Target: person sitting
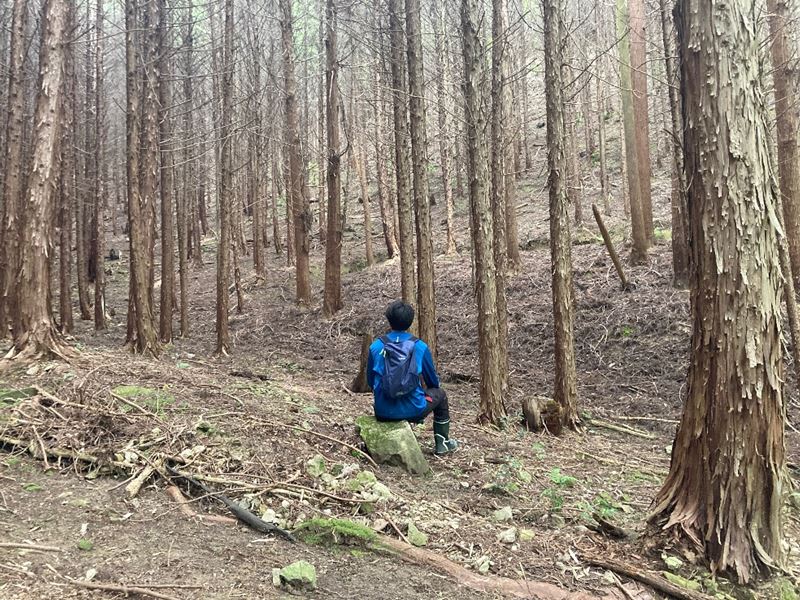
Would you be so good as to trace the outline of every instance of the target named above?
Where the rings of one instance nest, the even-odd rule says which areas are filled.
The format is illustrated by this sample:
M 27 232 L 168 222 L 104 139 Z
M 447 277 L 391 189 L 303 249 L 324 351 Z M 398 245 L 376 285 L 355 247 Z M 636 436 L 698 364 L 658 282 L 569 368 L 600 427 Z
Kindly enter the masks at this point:
M 440 386 L 440 382 L 429 347 L 424 341 L 413 336 L 407 331 L 413 323 L 415 312 L 410 304 L 398 300 L 391 303 L 384 313 L 392 330 L 375 340 L 370 346 L 366 377 L 374 395 L 374 410 L 377 421 L 395 421 L 406 420 L 413 423 L 422 423 L 429 413 L 433 413 L 434 453 L 439 456 L 454 452 L 458 447 L 458 441 L 449 437 L 450 420 L 447 394 Z

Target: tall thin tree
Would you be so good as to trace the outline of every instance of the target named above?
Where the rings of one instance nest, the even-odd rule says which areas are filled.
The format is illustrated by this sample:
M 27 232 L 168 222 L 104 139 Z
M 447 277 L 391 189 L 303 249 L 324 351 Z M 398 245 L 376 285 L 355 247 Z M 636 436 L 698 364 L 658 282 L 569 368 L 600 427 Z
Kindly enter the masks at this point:
M 280 0 L 280 16 L 283 57 L 286 133 L 285 148 L 288 155 L 289 170 L 287 180 L 287 201 L 291 200 L 293 221 L 296 277 L 296 301 L 300 304 L 308 305 L 311 301 L 310 269 L 309 262 L 311 221 L 309 203 L 304 181 L 304 176 L 295 73 L 292 0 Z
M 409 107 L 416 233 L 417 245 L 416 251 L 417 263 L 417 324 L 419 336 L 426 341 L 433 356 L 437 356 L 436 309 L 434 274 L 433 243 L 428 177 L 428 165 L 425 90 L 420 0 L 406 0 L 406 20 L 409 98 Z
M 341 212 L 341 158 L 339 125 L 340 121 L 340 102 L 338 82 L 338 70 L 336 38 L 336 6 L 334 0 L 327 0 L 325 17 L 326 27 L 325 47 L 326 51 L 326 82 L 325 86 L 327 138 L 327 226 L 326 241 L 325 284 L 323 306 L 324 313 L 329 316 L 334 314 L 342 308 L 341 267 L 342 235 Z
M 0 320 L 0 338 L 5 338 L 9 331 L 13 315 L 16 309 L 13 304 L 14 298 L 15 275 L 18 262 L 19 243 L 18 234 L 19 205 L 23 187 L 22 159 L 23 155 L 24 93 L 24 66 L 26 42 L 25 35 L 28 17 L 28 3 L 24 0 L 13 0 L 12 14 L 9 67 L 7 96 L 8 100 L 5 142 L 3 205 L 3 217 L 0 242 Z
M 486 90 L 489 80 L 484 61 L 485 51 L 483 26 L 486 22 L 482 0 L 461 0 L 461 26 L 463 38 L 464 78 L 464 99 L 466 123 L 470 211 L 475 263 L 478 318 L 478 335 L 481 401 L 479 418 L 481 422 L 499 424 L 506 414 L 503 398 L 501 371 L 503 367 L 498 331 L 496 276 L 492 247 L 493 235 L 493 220 L 490 204 L 486 128 Z
M 390 58 L 392 78 L 392 99 L 393 103 L 396 188 L 398 212 L 398 228 L 401 270 L 401 296 L 407 302 L 413 301 L 415 296 L 414 249 L 413 229 L 414 225 L 414 216 L 410 190 L 408 143 L 408 116 L 405 89 L 405 37 L 400 16 L 404 0 L 388 0 L 390 39 Z
M 566 39 L 564 5 L 562 0 L 543 0 L 546 98 L 548 163 L 549 169 L 550 236 L 554 322 L 554 359 L 555 381 L 554 398 L 561 408 L 562 423 L 573 429 L 578 423 L 577 402 L 577 384 L 574 342 L 574 293 L 572 275 L 570 220 L 566 178 L 567 173 L 565 107 L 564 102 L 564 59 Z
M 220 185 L 219 196 L 220 239 L 217 255 L 216 324 L 216 354 L 227 355 L 230 349 L 230 339 L 228 314 L 229 310 L 229 301 L 230 261 L 232 248 L 231 223 L 231 213 L 233 201 L 232 128 L 232 120 L 234 65 L 234 0 L 225 0 L 225 9 L 223 43 L 223 61 L 220 140 Z
M 158 45 L 158 69 L 160 77 L 158 82 L 159 104 L 159 129 L 161 165 L 160 173 L 161 223 L 161 278 L 159 324 L 159 334 L 162 342 L 167 343 L 172 342 L 173 332 L 173 299 L 175 279 L 174 257 L 175 253 L 174 188 L 174 176 L 172 126 L 170 109 L 172 105 L 172 42 L 167 0 L 157 0 L 159 4 Z

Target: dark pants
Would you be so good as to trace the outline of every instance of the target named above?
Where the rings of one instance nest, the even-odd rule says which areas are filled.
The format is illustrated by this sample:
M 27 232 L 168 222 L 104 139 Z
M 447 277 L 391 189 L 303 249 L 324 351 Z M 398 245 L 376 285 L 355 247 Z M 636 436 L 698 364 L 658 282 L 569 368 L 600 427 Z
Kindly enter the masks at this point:
M 410 422 L 419 423 L 423 422 L 426 417 L 433 412 L 434 421 L 442 423 L 450 421 L 449 408 L 447 394 L 442 388 L 429 388 L 425 391 L 427 404 L 426 407 L 421 415 L 413 419 L 409 419 Z

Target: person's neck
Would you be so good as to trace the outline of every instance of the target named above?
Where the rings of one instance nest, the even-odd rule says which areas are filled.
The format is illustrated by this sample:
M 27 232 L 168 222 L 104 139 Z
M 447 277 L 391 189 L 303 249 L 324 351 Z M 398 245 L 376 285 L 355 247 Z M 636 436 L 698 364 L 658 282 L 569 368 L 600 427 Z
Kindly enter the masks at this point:
M 389 332 L 392 334 L 408 334 L 408 331 L 406 330 L 397 330 L 393 329 Z

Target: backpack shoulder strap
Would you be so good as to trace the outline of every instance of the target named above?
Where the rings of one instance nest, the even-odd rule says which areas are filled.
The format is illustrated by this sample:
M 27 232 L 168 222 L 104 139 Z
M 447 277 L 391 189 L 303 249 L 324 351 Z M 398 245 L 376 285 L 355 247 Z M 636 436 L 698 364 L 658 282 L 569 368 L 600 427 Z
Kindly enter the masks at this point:
M 383 335 L 379 338 L 380 340 L 384 345 L 384 346 L 392 342 L 386 333 L 385 335 Z

